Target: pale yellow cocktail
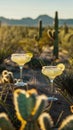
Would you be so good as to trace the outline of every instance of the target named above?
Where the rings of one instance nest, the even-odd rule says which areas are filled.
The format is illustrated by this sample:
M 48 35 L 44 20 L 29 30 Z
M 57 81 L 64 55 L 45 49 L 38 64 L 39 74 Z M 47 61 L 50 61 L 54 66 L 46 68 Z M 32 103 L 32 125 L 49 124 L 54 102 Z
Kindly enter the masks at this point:
M 43 66 L 42 69 L 42 73 L 50 79 L 51 85 L 51 91 L 53 91 L 53 80 L 58 76 L 62 74 L 65 68 L 64 64 L 61 63 L 55 66 Z
M 17 54 L 13 54 L 11 55 L 11 59 L 14 63 L 15 62 L 20 66 L 22 66 L 31 60 L 32 56 L 33 56 L 32 53 L 27 53 L 23 54 L 15 53 Z
M 62 70 L 61 69 L 56 67 L 57 66 L 44 66 L 42 69 L 42 73 L 51 79 L 53 79 L 57 76 L 61 75 L 62 74 Z
M 30 61 L 33 56 L 33 54 L 31 53 L 15 53 L 11 55 L 11 60 L 19 65 L 20 71 L 20 75 L 21 83 L 17 83 L 16 85 L 23 86 L 24 84 L 24 82 L 22 80 L 22 71 L 24 64 L 25 64 Z

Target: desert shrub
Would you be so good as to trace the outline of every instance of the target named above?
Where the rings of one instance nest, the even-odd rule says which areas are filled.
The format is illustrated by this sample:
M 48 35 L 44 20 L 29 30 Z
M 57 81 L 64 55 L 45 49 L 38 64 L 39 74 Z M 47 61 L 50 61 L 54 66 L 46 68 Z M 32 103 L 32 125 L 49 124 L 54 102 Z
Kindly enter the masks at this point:
M 52 46 L 53 45 L 53 41 L 49 39 L 46 28 L 43 32 L 42 37 L 39 41 L 38 44 L 40 51 L 42 51 L 43 46 L 47 46 L 45 45 Z
M 36 36 L 38 36 L 38 29 L 36 28 L 29 28 L 28 31 L 29 29 L 28 33 L 28 37 L 31 39 L 32 39 Z
M 54 81 L 55 88 L 56 86 L 58 90 L 68 102 L 71 106 L 73 103 L 73 72 L 69 70 L 70 71 L 65 71 L 62 75 L 58 76 Z
M 2 28 L 1 26 L 0 33 L 0 62 L 1 64 L 4 60 L 6 58 L 11 55 L 11 53 L 15 52 L 19 47 L 19 44 L 18 43 L 21 38 L 22 40 L 23 35 L 23 31 L 22 28 L 18 27 L 19 28 L 7 26 L 3 26 Z
M 31 52 L 35 53 L 39 50 L 37 50 L 37 45 L 35 39 L 26 38 L 22 40 L 19 42 L 19 44 L 23 49 L 25 52 Z
M 66 23 L 64 25 L 64 34 L 67 34 L 69 31 L 69 29 Z
M 0 62 L 1 64 L 4 60 L 5 59 L 10 56 L 14 51 L 15 53 L 15 51 L 18 47 L 18 45 L 14 43 L 10 43 L 10 45 L 8 42 L 7 44 L 3 44 L 1 45 L 0 54 Z

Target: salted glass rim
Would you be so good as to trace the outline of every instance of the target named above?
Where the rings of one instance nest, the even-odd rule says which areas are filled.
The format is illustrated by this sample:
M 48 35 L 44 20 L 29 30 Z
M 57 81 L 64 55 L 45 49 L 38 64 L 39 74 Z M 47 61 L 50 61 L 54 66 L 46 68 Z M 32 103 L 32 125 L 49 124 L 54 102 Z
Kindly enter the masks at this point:
M 43 65 L 42 70 L 46 69 L 50 69 L 48 70 L 53 69 L 61 70 L 61 68 L 59 68 L 55 65 L 56 66 L 50 65 L 52 66 L 44 66 Z
M 28 53 L 15 53 L 11 54 L 11 56 L 16 55 L 26 55 Z
M 28 54 L 28 51 L 27 53 L 15 53 L 11 54 L 11 57 L 16 56 L 30 56 L 26 54 Z M 29 53 L 32 54 L 30 51 Z
M 42 69 L 47 68 L 57 68 L 57 66 L 50 65 L 52 66 L 43 66 Z

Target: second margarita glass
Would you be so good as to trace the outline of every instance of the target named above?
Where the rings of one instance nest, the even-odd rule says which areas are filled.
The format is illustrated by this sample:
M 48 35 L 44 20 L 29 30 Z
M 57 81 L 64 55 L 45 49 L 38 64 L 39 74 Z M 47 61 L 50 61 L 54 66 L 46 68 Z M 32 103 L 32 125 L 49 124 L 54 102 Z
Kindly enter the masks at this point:
M 53 82 L 56 77 L 62 74 L 65 68 L 64 64 L 61 63 L 55 66 L 50 65 L 52 66 L 43 66 L 42 69 L 42 73 L 50 79 L 50 84 L 51 82 L 50 89 L 50 93 L 53 94 L 54 94 L 54 89 Z

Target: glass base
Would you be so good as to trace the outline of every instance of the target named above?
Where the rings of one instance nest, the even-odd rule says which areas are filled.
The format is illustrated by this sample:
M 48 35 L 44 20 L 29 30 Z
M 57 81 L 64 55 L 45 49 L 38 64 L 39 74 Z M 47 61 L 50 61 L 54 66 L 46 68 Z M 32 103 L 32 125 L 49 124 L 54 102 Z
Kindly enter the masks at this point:
M 28 84 L 26 83 L 25 83 L 22 81 L 18 82 L 17 83 L 16 81 L 15 86 L 21 87 L 19 86 L 26 86 Z
M 52 97 L 48 97 L 48 101 L 57 101 L 58 99 L 59 98 Z

